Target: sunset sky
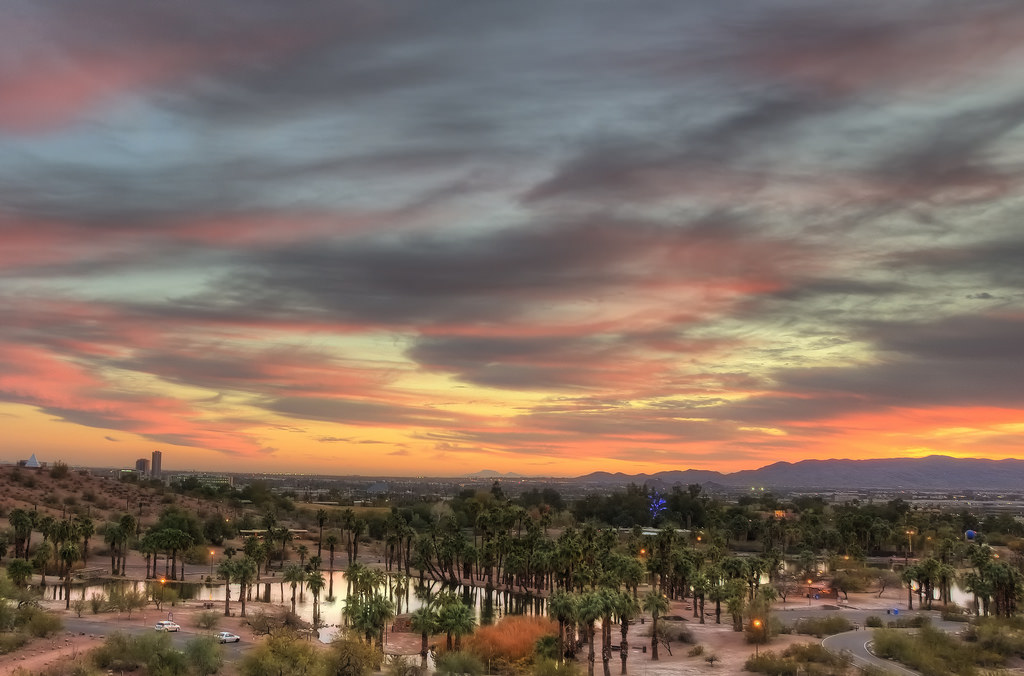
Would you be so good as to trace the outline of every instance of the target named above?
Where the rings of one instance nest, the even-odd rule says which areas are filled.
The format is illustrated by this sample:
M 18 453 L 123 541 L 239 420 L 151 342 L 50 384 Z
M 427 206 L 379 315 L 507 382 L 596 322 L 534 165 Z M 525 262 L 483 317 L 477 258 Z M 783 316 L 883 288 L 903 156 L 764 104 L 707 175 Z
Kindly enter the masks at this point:
M 734 471 L 782 460 L 948 455 L 1000 458 L 1024 453 L 1024 3 L 938 0 L 832 2 L 784 0 L 565 2 L 186 0 L 11 0 L 0 7 L 0 456 L 120 467 L 162 449 L 165 469 L 453 475 L 487 469 L 533 475 L 699 468 Z

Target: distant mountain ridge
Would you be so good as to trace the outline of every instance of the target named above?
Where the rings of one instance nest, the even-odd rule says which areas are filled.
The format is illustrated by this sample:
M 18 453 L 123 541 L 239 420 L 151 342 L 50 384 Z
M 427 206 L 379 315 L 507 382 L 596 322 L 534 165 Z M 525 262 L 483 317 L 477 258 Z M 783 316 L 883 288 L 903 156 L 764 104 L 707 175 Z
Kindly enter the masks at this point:
M 934 455 L 921 458 L 903 458 L 856 460 L 845 459 L 805 460 L 794 463 L 781 461 L 753 470 L 743 470 L 731 473 L 689 469 L 630 475 L 621 473 L 596 472 L 582 476 L 578 480 L 594 484 L 625 484 L 630 482 L 667 485 L 716 484 L 729 487 L 802 488 L 850 489 L 854 488 L 955 490 L 959 489 L 1024 490 L 1024 460 L 1014 459 L 995 460 Z
M 524 476 L 515 472 L 501 473 L 494 470 L 484 469 L 477 472 L 466 475 L 467 478 L 520 478 Z

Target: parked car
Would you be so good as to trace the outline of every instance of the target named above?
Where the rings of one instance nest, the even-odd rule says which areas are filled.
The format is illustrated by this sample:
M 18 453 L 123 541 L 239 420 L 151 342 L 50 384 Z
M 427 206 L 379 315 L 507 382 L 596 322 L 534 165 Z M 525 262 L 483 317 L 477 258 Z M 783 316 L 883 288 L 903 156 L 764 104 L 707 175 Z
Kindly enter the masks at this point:
M 155 631 L 173 632 L 177 632 L 180 630 L 180 626 L 174 622 L 167 620 L 158 621 L 155 626 Z
M 238 642 L 240 641 L 240 636 L 233 634 L 229 632 L 221 632 L 216 635 L 217 640 L 221 643 Z

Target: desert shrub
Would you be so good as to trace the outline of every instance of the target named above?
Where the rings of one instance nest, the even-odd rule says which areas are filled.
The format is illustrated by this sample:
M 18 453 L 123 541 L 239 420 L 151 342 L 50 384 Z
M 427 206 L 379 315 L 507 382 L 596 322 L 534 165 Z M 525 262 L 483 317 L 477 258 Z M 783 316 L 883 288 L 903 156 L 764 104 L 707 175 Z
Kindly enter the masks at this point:
M 466 650 L 488 662 L 503 660 L 510 662 L 521 660 L 532 661 L 537 641 L 543 636 L 557 636 L 557 624 L 548 618 L 533 616 L 508 616 L 494 625 L 479 627 L 474 634 L 464 641 Z
M 874 615 L 866 617 L 865 622 L 866 627 L 876 628 L 880 628 L 884 626 L 882 619 L 878 616 L 872 616 Z
M 687 654 L 691 657 L 701 656 L 704 652 L 704 646 L 701 644 L 697 644 L 690 648 Z
M 248 652 L 238 666 L 238 672 L 243 676 L 268 676 L 272 674 L 317 673 L 320 662 L 317 649 L 293 632 L 283 632 L 272 636 Z M 343 673 L 336 670 L 327 673 Z
M 819 675 L 837 675 L 845 672 L 845 666 L 842 658 L 832 655 L 821 644 L 794 644 L 780 654 L 768 650 L 748 659 L 745 664 L 745 669 L 752 672 L 768 674 L 774 676 L 794 676 L 798 674 Z
M 917 615 L 912 617 L 899 617 L 898 619 L 890 621 L 886 624 L 890 628 L 920 628 L 924 626 L 930 626 L 930 618 L 923 615 Z
M 136 636 L 132 636 L 118 632 L 109 636 L 102 645 L 91 652 L 91 660 L 99 669 L 114 671 L 133 671 L 149 665 L 159 666 L 165 663 L 170 668 L 183 661 L 179 652 L 173 649 L 169 634 L 162 632 L 151 632 Z
M 831 615 L 823 617 L 804 618 L 796 622 L 794 626 L 794 631 L 799 634 L 813 635 L 818 638 L 851 630 L 853 626 L 847 619 L 839 615 Z
M 35 606 L 24 606 L 18 613 L 17 624 L 23 628 L 30 635 L 36 637 L 44 637 L 49 636 L 63 629 L 63 624 L 59 616 L 45 611 Z
M 959 606 L 956 604 L 947 604 L 941 611 L 941 617 L 943 620 L 957 622 L 970 622 L 970 614 L 968 610 Z
M 59 460 L 53 464 L 49 470 L 50 477 L 54 479 L 65 479 L 69 474 L 69 469 L 67 464 Z
M 760 653 L 747 659 L 744 665 L 744 669 L 751 672 L 767 674 L 771 676 L 796 676 L 800 667 L 793 661 L 784 658 L 769 650 Z
M 217 672 L 222 666 L 224 661 L 217 641 L 211 636 L 201 636 L 188 642 L 184 652 L 185 660 L 190 668 L 190 673 L 200 676 L 208 676 Z
M 221 613 L 214 611 L 203 611 L 196 616 L 195 625 L 198 628 L 208 630 L 212 630 L 216 628 L 222 616 Z
M 7 654 L 18 650 L 28 642 L 29 637 L 22 633 L 18 632 L 16 633 L 4 633 L 0 634 L 0 654 Z
M 383 671 L 386 676 L 418 676 L 420 670 L 418 665 L 404 655 L 394 655 L 385 667 Z
M 541 658 L 536 660 L 533 666 L 533 676 L 577 676 L 579 669 L 575 663 L 568 661 L 560 664 L 555 660 L 547 658 Z
M 73 610 L 78 618 L 81 618 L 84 611 L 87 607 L 87 602 L 82 599 L 77 599 L 74 601 L 72 601 L 70 605 Z
M 874 653 L 880 657 L 894 659 L 920 672 L 925 676 L 942 676 L 950 674 L 972 676 L 979 666 L 996 666 L 1003 662 L 1002 656 L 987 650 L 976 644 L 966 643 L 926 624 L 918 632 L 913 634 L 884 629 L 874 631 Z
M 1004 657 L 1024 656 L 1024 633 L 1017 622 L 1010 622 L 1001 618 L 980 618 L 978 622 L 970 627 L 964 634 L 965 640 L 976 644 L 983 650 L 992 652 Z
M 470 676 L 481 676 L 485 671 L 485 667 L 478 657 L 470 653 L 464 652 L 448 652 L 438 657 L 435 664 L 435 669 L 437 674 L 447 675 L 452 674 L 467 674 Z
M 101 593 L 94 593 L 90 596 L 89 603 L 89 607 L 92 614 L 99 614 L 104 609 L 105 601 L 105 596 Z
M 329 650 L 324 657 L 325 672 L 330 675 L 347 676 L 365 676 L 381 668 L 382 655 L 374 646 L 363 642 L 353 635 L 340 637 L 332 642 Z
M 103 676 L 103 673 L 97 670 L 90 665 L 80 662 L 62 662 L 47 667 L 41 671 L 29 671 L 25 669 L 19 669 L 14 672 L 13 676 Z

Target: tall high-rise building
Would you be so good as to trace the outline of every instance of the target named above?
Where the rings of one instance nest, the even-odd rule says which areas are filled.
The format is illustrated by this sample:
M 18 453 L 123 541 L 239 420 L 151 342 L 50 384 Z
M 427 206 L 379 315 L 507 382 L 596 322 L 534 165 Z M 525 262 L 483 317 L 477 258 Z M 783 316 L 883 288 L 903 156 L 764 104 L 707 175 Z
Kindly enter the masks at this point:
M 151 476 L 158 479 L 161 475 L 162 469 L 161 465 L 162 457 L 161 451 L 153 451 L 152 455 L 151 472 Z
M 143 458 L 138 458 L 135 464 L 135 469 L 144 475 L 149 473 L 150 462 L 149 459 Z

